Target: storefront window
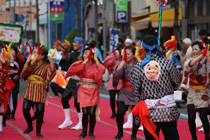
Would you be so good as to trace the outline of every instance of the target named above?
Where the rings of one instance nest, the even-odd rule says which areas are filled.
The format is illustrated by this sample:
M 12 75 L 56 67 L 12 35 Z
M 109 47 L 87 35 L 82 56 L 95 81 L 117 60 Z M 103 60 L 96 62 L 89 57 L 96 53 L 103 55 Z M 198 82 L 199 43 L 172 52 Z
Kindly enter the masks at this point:
M 198 15 L 198 1 L 196 0 L 194 2 L 194 17 L 197 17 Z

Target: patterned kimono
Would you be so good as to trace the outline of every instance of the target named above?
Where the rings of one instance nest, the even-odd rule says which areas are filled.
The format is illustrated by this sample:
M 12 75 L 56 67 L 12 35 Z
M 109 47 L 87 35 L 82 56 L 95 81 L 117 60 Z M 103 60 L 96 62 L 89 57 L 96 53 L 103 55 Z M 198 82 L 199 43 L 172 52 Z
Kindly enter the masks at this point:
M 119 81 L 116 89 L 113 87 L 113 71 L 116 66 L 122 61 L 120 60 L 116 60 L 114 55 L 113 54 L 109 54 L 105 59 L 103 63 L 105 67 L 109 70 L 110 74 L 108 83 L 107 88 L 107 90 L 120 90 L 121 86 L 122 86 L 122 82 L 121 80 Z
M 5 98 L 6 84 L 6 79 L 8 75 L 8 63 L 4 64 L 3 65 L 0 61 L 0 103 L 1 103 L 5 102 Z
M 26 88 L 24 92 L 24 98 L 28 99 L 29 100 L 34 102 L 38 102 L 45 103 L 46 99 L 46 89 L 49 83 L 55 75 L 56 73 L 56 69 L 52 71 L 51 72 L 50 64 L 49 64 L 46 62 L 37 62 L 31 65 L 29 61 L 29 64 L 25 64 L 20 76 L 21 78 L 22 79 L 28 76 L 28 79 Z
M 122 80 L 122 84 L 123 83 L 118 96 L 118 101 L 122 101 L 126 104 L 124 105 L 135 105 L 137 104 L 139 100 L 136 96 L 133 91 L 130 83 L 131 75 L 132 70 L 135 64 L 137 64 L 137 60 L 135 58 L 133 63 L 131 67 L 127 61 L 125 64 L 122 68 L 117 71 L 116 72 L 116 68 L 119 66 L 116 66 L 113 74 L 113 87 L 116 88 L 120 79 Z
M 189 64 L 194 58 L 187 59 L 184 65 L 184 71 L 182 83 L 186 85 L 188 81 L 188 77 L 189 79 L 189 87 L 187 99 L 187 104 L 194 104 L 195 108 L 201 108 L 208 107 L 209 103 L 210 91 L 209 81 L 210 71 L 210 64 L 207 59 L 206 57 L 203 57 L 198 63 L 191 67 L 190 68 Z
M 179 80 L 180 74 L 173 62 L 170 61 L 160 57 L 156 55 L 151 55 L 150 61 L 153 61 L 152 60 L 157 62 L 161 68 L 160 75 L 157 81 L 152 81 L 148 80 L 146 76 L 144 71 L 144 67 L 141 67 L 139 63 L 135 66 L 132 72 L 131 83 L 132 88 L 137 97 L 141 100 L 152 99 L 160 99 L 168 95 L 172 95 L 174 94 L 174 90 L 176 90 L 179 85 L 180 79 Z M 149 119 L 153 122 L 167 122 L 176 121 L 179 117 L 180 113 L 178 111 L 176 106 L 171 106 L 173 107 L 168 107 L 152 109 L 149 109 L 150 114 L 149 115 Z
M 81 108 L 89 107 L 91 106 L 98 105 L 99 103 L 99 84 L 103 89 L 102 82 L 102 76 L 105 72 L 105 67 L 101 64 L 99 62 L 98 67 L 95 62 L 94 62 L 83 64 L 82 65 L 83 61 L 77 61 L 71 65 L 66 74 L 66 78 L 67 77 L 74 75 L 80 77 L 79 86 L 80 84 L 77 94 L 77 100 L 79 103 Z

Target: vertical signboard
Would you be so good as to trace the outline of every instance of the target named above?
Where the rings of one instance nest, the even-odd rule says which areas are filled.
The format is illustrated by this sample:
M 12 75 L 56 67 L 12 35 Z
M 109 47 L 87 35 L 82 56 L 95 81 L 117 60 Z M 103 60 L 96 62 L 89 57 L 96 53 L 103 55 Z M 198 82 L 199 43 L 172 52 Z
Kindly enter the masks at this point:
M 59 21 L 64 19 L 64 0 L 51 0 L 50 3 L 50 20 Z
M 116 49 L 118 46 L 119 34 L 119 30 L 111 29 L 110 30 L 110 52 L 113 53 L 114 49 Z
M 126 23 L 127 21 L 127 0 L 116 0 L 116 22 L 121 23 Z

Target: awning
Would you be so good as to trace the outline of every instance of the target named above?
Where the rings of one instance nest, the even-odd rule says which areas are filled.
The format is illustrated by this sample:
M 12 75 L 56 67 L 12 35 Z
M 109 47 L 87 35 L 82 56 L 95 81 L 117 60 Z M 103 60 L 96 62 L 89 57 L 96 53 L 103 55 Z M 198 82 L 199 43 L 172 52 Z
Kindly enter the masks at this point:
M 142 14 L 131 18 L 131 29 L 134 30 L 141 30 L 149 28 L 150 19 L 150 15 L 156 13 L 154 12 L 150 12 L 152 13 Z
M 174 25 L 174 21 L 175 11 L 174 9 L 170 9 L 172 10 L 164 11 L 162 13 L 162 26 L 160 27 L 173 27 Z M 159 19 L 159 13 L 154 14 L 150 15 L 150 18 L 152 25 L 153 28 L 157 28 L 159 24 L 158 25 Z M 182 20 L 182 8 L 179 8 L 179 12 L 178 19 L 179 20 L 178 23 L 180 26 L 180 20 Z
M 145 18 L 144 18 L 136 22 L 132 22 L 131 25 L 131 29 L 134 30 L 141 30 L 149 28 L 150 18 L 151 17 L 147 17 Z

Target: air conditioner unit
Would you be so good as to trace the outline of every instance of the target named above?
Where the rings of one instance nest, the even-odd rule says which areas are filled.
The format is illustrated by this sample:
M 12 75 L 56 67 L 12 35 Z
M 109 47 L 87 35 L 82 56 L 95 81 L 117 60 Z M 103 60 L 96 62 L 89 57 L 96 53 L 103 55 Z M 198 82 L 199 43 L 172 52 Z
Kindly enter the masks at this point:
M 32 6 L 36 6 L 36 0 L 32 0 Z
M 19 0 L 16 0 L 16 4 L 15 5 L 16 7 L 20 7 L 20 3 Z
M 2 12 L 6 11 L 5 5 L 2 5 Z
M 20 7 L 24 7 L 24 0 L 20 0 Z
M 26 7 L 29 7 L 30 5 L 30 0 L 26 0 Z
M 5 7 L 7 9 L 11 8 L 10 7 L 10 3 L 11 2 L 7 1 Z
M 11 7 L 15 7 L 15 2 L 16 1 L 12 0 L 10 1 L 10 5 Z

